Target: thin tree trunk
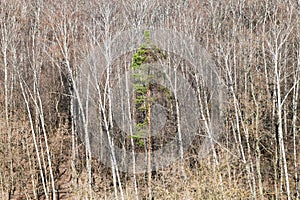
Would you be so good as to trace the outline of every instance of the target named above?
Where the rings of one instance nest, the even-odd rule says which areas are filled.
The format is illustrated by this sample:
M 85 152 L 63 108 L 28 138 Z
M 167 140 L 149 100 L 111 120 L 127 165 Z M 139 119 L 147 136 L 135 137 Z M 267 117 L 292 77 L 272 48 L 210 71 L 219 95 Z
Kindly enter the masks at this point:
M 152 200 L 152 190 L 151 183 L 152 181 L 151 174 L 152 176 L 151 171 L 151 136 L 151 95 L 150 82 L 148 82 L 147 93 L 147 114 L 148 132 L 148 145 L 147 143 L 148 149 L 147 158 L 148 164 L 147 162 L 148 170 L 148 191 L 149 199 Z M 148 77 L 149 79 L 150 72 L 150 68 L 149 66 Z
M 30 124 L 32 135 L 34 143 L 36 153 L 37 157 L 38 164 L 39 166 L 39 170 L 43 187 L 44 193 L 47 200 L 49 199 L 48 192 L 48 191 L 46 187 L 45 181 L 42 164 L 40 157 L 39 148 L 37 142 L 36 136 L 33 119 L 32 116 L 30 109 L 28 97 L 28 95 L 23 85 L 23 80 L 19 73 L 20 85 L 22 93 L 26 106 L 28 116 Z

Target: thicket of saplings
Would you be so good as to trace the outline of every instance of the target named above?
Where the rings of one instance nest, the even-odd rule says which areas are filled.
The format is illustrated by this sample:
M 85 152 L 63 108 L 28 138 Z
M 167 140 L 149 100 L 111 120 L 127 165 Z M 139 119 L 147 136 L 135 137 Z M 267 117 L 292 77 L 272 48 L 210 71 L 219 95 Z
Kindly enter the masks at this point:
M 300 6 L 298 1 L 274 1 L 270 0 L 248 1 L 227 0 L 223 1 L 182 1 L 176 0 L 158 1 L 21 1 L 4 1 L 0 3 L 0 154 L 0 199 L 146 199 L 150 197 L 157 199 L 299 199 L 299 168 L 300 162 L 299 125 L 300 31 Z M 215 140 L 207 145 L 208 153 L 204 155 L 202 147 L 204 138 L 208 137 L 207 129 L 201 129 L 189 149 L 184 152 L 183 158 L 160 170 L 141 174 L 124 173 L 115 167 L 108 167 L 95 157 L 91 157 L 84 138 L 78 137 L 79 133 L 73 107 L 76 103 L 76 91 L 81 83 L 76 81 L 87 59 L 101 43 L 107 44 L 120 31 L 150 27 L 172 30 L 183 33 L 200 44 L 215 63 L 219 80 L 226 93 L 222 122 L 224 127 Z M 134 85 L 143 92 L 135 95 L 136 122 L 147 130 L 147 115 L 150 109 L 142 106 L 147 105 L 147 90 L 154 95 L 165 94 L 157 101 L 165 101 L 164 106 L 169 108 L 177 106 L 173 93 L 148 82 L 141 87 Z M 122 146 L 122 141 L 134 141 L 134 148 L 127 146 L 127 151 L 147 152 L 147 139 L 136 134 L 132 137 L 121 137 L 122 132 L 116 129 L 113 138 L 123 140 L 115 145 Z M 171 123 L 179 117 L 171 110 L 167 117 L 170 121 L 168 129 L 163 130 L 171 138 L 153 137 L 153 151 L 165 144 L 177 134 L 177 123 Z M 112 69 L 111 76 L 117 76 L 117 70 L 122 62 L 127 64 L 129 71 L 138 49 L 111 63 Z M 205 90 L 205 83 L 200 97 L 206 104 L 204 118 L 209 119 L 211 93 Z M 103 115 L 110 110 L 106 106 L 99 114 L 98 122 L 104 123 Z M 176 56 L 167 53 L 158 59 L 174 58 L 172 62 L 176 63 Z M 99 99 L 103 99 L 102 93 L 107 89 L 103 81 Z M 183 58 L 177 58 L 179 62 L 189 65 Z M 102 80 L 107 80 L 107 73 Z

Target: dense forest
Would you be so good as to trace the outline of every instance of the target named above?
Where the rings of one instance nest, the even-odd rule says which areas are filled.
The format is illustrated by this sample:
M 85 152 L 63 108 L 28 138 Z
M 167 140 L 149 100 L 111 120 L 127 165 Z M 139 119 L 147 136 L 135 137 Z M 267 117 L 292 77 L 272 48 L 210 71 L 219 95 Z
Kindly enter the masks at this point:
M 300 84 L 300 1 L 292 0 L 164 0 L 91 0 L 87 1 L 73 0 L 0 0 L 0 199 L 187 199 L 300 199 L 300 104 L 299 100 Z

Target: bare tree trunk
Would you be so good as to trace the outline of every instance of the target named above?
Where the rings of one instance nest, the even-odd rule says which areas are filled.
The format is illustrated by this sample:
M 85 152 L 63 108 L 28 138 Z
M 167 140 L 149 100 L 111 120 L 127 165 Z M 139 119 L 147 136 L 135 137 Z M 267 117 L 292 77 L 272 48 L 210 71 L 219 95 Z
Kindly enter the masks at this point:
M 24 82 L 23 78 L 19 73 L 19 81 L 23 97 L 26 105 L 27 113 L 29 119 L 32 135 L 33 139 L 38 162 L 40 175 L 41 176 L 44 193 L 47 200 L 49 199 L 49 196 L 47 188 L 45 183 L 45 179 L 43 171 L 42 162 L 41 162 L 39 149 L 37 141 L 36 136 L 33 119 L 32 114 L 30 108 L 29 101 L 28 92 L 26 92 L 26 88 L 24 88 Z
M 39 119 L 36 120 L 40 121 L 40 123 L 44 139 L 46 151 L 47 160 L 49 167 L 49 171 L 51 184 L 52 192 L 52 199 L 55 200 L 56 198 L 55 182 L 54 179 L 52 164 L 50 151 L 48 143 L 48 138 L 45 126 L 43 108 L 42 102 L 39 89 L 40 88 L 39 81 L 39 75 L 41 72 L 41 67 L 38 61 L 38 56 L 42 56 L 39 54 L 41 50 L 38 47 L 39 44 L 36 38 L 40 37 L 39 25 L 40 27 L 40 5 L 37 5 L 37 7 L 35 13 L 35 22 L 32 29 L 32 33 L 31 37 L 32 41 L 31 51 L 32 55 L 32 66 L 34 77 L 34 96 L 33 98 L 36 110 L 36 113 Z
M 131 106 L 129 88 L 128 77 L 128 73 L 127 71 L 129 70 L 127 66 L 126 69 L 125 73 L 126 87 L 126 94 L 128 114 L 129 124 L 130 139 L 132 150 L 132 154 L 133 166 L 133 177 L 136 200 L 140 199 L 139 198 L 138 194 L 138 190 L 136 176 L 136 168 L 135 151 L 135 147 L 133 137 L 133 126 L 132 128 L 133 121 L 131 115 Z
M 148 164 L 147 162 L 148 170 L 148 191 L 149 199 L 152 200 L 152 188 L 151 184 L 152 180 L 151 159 L 151 150 L 152 152 L 151 143 L 151 95 L 150 82 L 148 82 L 147 91 L 147 114 L 148 132 L 148 147 L 147 158 Z M 150 67 L 148 70 L 148 78 L 149 80 L 150 71 Z
M 278 126 L 278 138 L 280 150 L 280 157 L 282 158 L 284 174 L 285 174 L 286 191 L 288 196 L 288 199 L 291 199 L 290 194 L 290 188 L 289 183 L 288 170 L 286 156 L 285 146 L 284 141 L 282 117 L 282 104 L 284 103 L 282 100 L 281 93 L 282 95 L 281 88 L 281 70 L 280 70 L 278 65 L 279 61 L 279 51 L 278 47 L 277 40 L 275 40 L 275 46 L 272 52 L 272 53 L 274 57 L 274 72 L 276 89 L 277 105 L 277 112 L 278 122 L 277 120 Z
M 294 170 L 295 190 L 295 199 L 298 200 L 299 198 L 299 184 L 298 165 L 297 161 L 298 163 L 297 146 L 297 114 L 298 114 L 297 110 L 299 98 L 299 94 L 300 84 L 299 85 L 300 75 L 299 71 L 300 67 L 300 48 L 298 48 L 298 61 L 295 67 L 294 82 L 295 86 L 293 90 L 292 108 L 293 110 L 292 126 L 293 140 L 293 148 L 294 166 Z
M 2 22 L 4 23 L 0 26 L 2 34 L 1 42 L 2 44 L 2 48 L 1 48 L 3 56 L 4 74 L 4 98 L 5 104 L 4 102 L 5 108 L 5 128 L 7 136 L 8 155 L 10 164 L 10 169 L 9 182 L 10 183 L 9 194 L 13 193 L 14 182 L 13 163 L 12 156 L 11 139 L 11 135 L 9 119 L 9 83 L 8 79 L 9 75 L 8 67 L 8 59 L 7 54 L 9 38 L 9 34 L 7 24 L 7 22 L 6 22 Z M 12 22 L 8 22 L 8 23 L 14 23 Z

